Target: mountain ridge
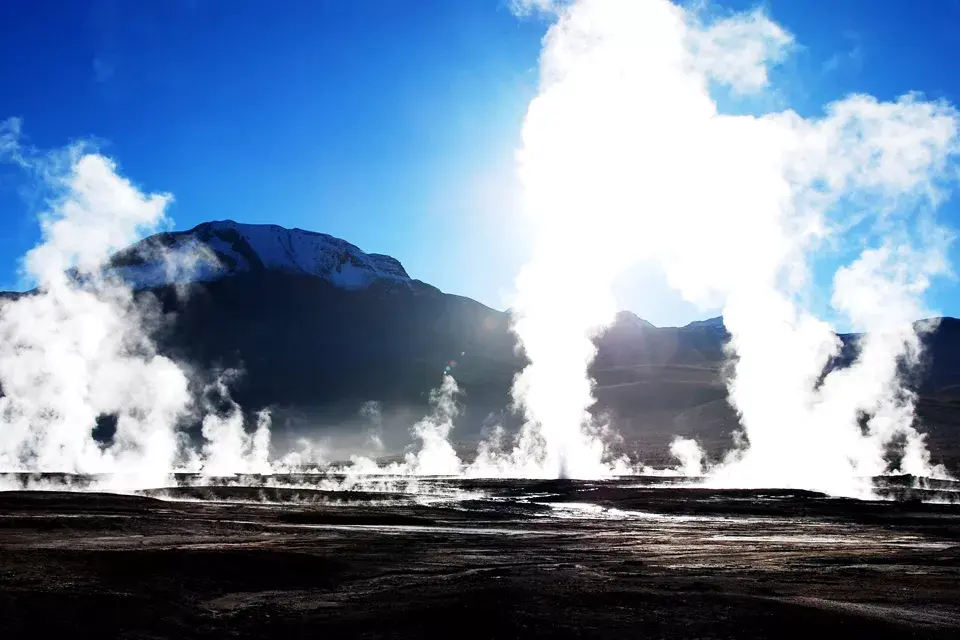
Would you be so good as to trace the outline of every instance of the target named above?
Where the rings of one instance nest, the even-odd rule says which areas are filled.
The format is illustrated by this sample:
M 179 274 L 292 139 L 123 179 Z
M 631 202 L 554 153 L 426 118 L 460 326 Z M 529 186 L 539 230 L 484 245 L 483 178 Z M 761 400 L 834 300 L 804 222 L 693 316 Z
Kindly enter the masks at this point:
M 247 410 L 272 408 L 278 447 L 304 436 L 342 444 L 344 454 L 361 446 L 371 421 L 359 409 L 374 400 L 380 408 L 379 424 L 387 450 L 399 451 L 410 442 L 409 427 L 429 411 L 429 390 L 437 386 L 446 370 L 452 370 L 462 390 L 461 411 L 453 437 L 463 443 L 475 442 L 494 423 L 514 429 L 522 418 L 512 411 L 510 388 L 527 359 L 517 350 L 510 315 L 467 297 L 450 294 L 411 278 L 399 261 L 381 254 L 367 254 L 348 242 L 329 236 L 260 225 L 265 234 L 230 233 L 239 223 L 224 221 L 202 224 L 188 231 L 157 234 L 115 254 L 106 269 L 139 268 L 163 279 L 141 279 L 138 296 L 151 296 L 167 318 L 155 336 L 159 352 L 202 372 L 234 367 L 244 373 L 233 385 L 234 398 Z M 726 329 L 720 316 L 677 327 L 659 327 L 625 310 L 595 340 L 598 352 L 589 373 L 596 382 L 594 411 L 653 461 L 669 459 L 669 442 L 676 436 L 697 437 L 713 456 L 729 445 L 739 422 L 728 402 L 724 374 Z M 929 426 L 933 448 L 957 448 L 960 407 L 960 320 L 946 317 L 937 332 L 924 337 L 927 346 L 920 397 L 921 420 Z M 199 278 L 189 280 L 187 268 L 197 264 L 184 259 L 184 250 L 211 251 L 219 269 L 201 268 Z M 845 346 L 853 353 L 855 336 L 846 335 Z M 342 264 L 357 267 L 344 278 Z M 168 259 L 169 247 L 179 250 Z
M 228 220 L 203 222 L 187 231 L 161 233 L 150 236 L 113 255 L 105 267 L 105 271 L 122 279 L 136 289 L 194 282 L 207 282 L 249 271 L 272 270 L 324 278 L 344 289 L 364 289 L 378 282 L 413 290 L 429 286 L 410 277 L 399 260 L 385 254 L 367 253 L 345 240 L 323 233 L 269 224 L 246 224 Z
M 203 222 L 185 231 L 154 234 L 115 254 L 109 262 L 123 276 L 122 269 L 153 259 L 183 267 L 181 271 L 155 268 L 156 274 L 166 276 L 166 280 L 127 278 L 136 288 L 147 288 L 184 282 L 179 277 L 189 277 L 192 271 L 194 281 L 202 282 L 229 276 L 249 269 L 271 269 L 325 278 L 341 288 L 365 288 L 378 279 L 418 287 L 436 287 L 411 277 L 398 259 L 386 254 L 366 252 L 350 242 L 329 234 L 294 227 L 289 228 L 274 224 L 239 223 L 230 219 Z M 658 326 L 632 311 L 622 309 L 617 315 L 614 323 L 631 322 L 653 329 L 703 329 L 721 334 L 727 332 L 721 315 L 680 325 Z M 199 259 L 192 257 L 165 259 L 162 254 L 172 252 L 176 255 L 178 248 L 194 252 Z M 304 255 L 301 248 L 312 240 L 314 245 L 306 247 L 316 255 Z M 233 243 L 229 250 L 217 241 Z M 918 318 L 918 323 L 942 318 Z M 162 245 L 162 252 L 153 251 L 158 245 Z M 214 258 L 219 262 L 219 269 L 212 263 Z
M 265 223 L 241 223 L 229 219 L 202 222 L 187 230 L 154 233 L 113 254 L 104 265 L 103 273 L 118 277 L 137 290 L 173 285 L 210 282 L 248 271 L 273 270 L 322 278 L 343 289 L 363 289 L 379 282 L 408 288 L 414 291 L 430 290 L 439 291 L 436 287 L 410 276 L 399 259 L 386 254 L 366 252 L 348 241 L 326 233 Z M 722 316 L 692 321 L 682 325 L 656 325 L 630 310 L 620 310 L 612 325 L 627 323 L 650 329 L 676 329 L 713 331 L 720 335 L 727 333 Z M 1 291 L 0 298 L 12 298 L 29 292 Z M 945 319 L 951 316 L 917 319 L 917 324 Z M 472 300 L 466 295 L 447 293 Z M 852 332 L 839 335 L 857 335 Z

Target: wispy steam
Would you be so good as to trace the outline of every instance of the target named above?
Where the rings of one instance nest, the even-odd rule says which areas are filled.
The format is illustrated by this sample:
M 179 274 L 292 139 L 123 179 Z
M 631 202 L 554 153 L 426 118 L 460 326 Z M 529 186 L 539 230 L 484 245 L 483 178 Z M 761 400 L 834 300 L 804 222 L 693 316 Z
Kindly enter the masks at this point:
M 383 422 L 382 408 L 379 402 L 375 401 L 367 401 L 362 406 L 360 410 L 360 415 L 370 422 L 370 428 L 367 434 L 367 441 L 377 452 L 381 452 L 385 449 L 382 438 Z
M 412 426 L 411 434 L 416 442 L 405 455 L 402 463 L 397 462 L 382 466 L 375 461 L 365 456 L 354 456 L 346 468 L 333 470 L 353 475 L 362 474 L 418 475 L 459 475 L 463 468 L 462 462 L 450 442 L 450 434 L 454 427 L 454 419 L 460 411 L 457 403 L 460 390 L 453 376 L 444 372 L 441 385 L 435 389 L 431 390 L 429 398 L 432 409 L 431 413 Z M 371 406 L 367 402 L 363 409 L 370 412 Z M 379 405 L 376 404 L 377 416 L 379 416 Z
M 459 475 L 461 468 L 461 461 L 450 443 L 449 436 L 453 427 L 453 420 L 459 412 L 457 404 L 457 397 L 460 392 L 457 384 L 452 375 L 444 374 L 441 386 L 430 393 L 430 401 L 434 408 L 432 413 L 413 426 L 412 433 L 421 443 L 417 452 L 407 454 L 406 463 L 408 471 L 421 475 Z
M 710 89 L 725 86 L 738 93 L 761 91 L 769 81 L 769 69 L 788 53 L 794 38 L 759 10 L 708 22 L 701 14 L 664 0 L 579 0 L 575 2 L 525 2 L 522 6 L 556 13 L 541 55 L 541 90 L 527 112 L 519 160 L 527 211 L 540 230 L 532 259 L 519 275 L 516 332 L 531 362 L 513 389 L 527 417 L 526 438 L 542 440 L 541 464 L 559 475 L 602 475 L 604 448 L 591 436 L 588 410 L 594 402 L 587 368 L 595 354 L 590 335 L 613 318 L 612 281 L 630 262 L 655 259 L 685 298 L 704 307 L 722 306 L 735 363 L 729 392 L 750 442 L 714 474 L 714 481 L 742 485 L 799 486 L 856 494 L 860 476 L 885 471 L 884 447 L 895 434 L 906 434 L 912 454 L 903 458 L 904 471 L 931 473 L 920 438 L 913 429 L 913 397 L 900 385 L 899 368 L 915 361 L 920 345 L 911 322 L 925 313 L 922 297 L 930 278 L 945 270 L 943 249 L 949 236 L 933 222 L 932 213 L 954 175 L 958 118 L 955 108 L 910 94 L 892 103 L 857 94 L 827 106 L 823 117 L 805 118 L 792 111 L 738 116 L 720 114 Z M 863 253 L 835 274 L 833 304 L 835 311 L 866 334 L 854 366 L 821 377 L 840 347 L 831 325 L 806 308 L 815 259 L 823 252 L 856 249 Z M 569 268 L 572 259 L 592 256 L 589 267 Z
M 202 434 L 205 441 L 202 448 L 201 469 L 205 474 L 219 476 L 241 473 L 269 474 L 272 470 L 269 460 L 270 430 L 271 420 L 268 411 L 258 412 L 255 432 L 248 434 L 242 409 L 230 396 L 228 384 L 230 376 L 225 374 L 218 377 L 205 391 L 205 413 L 202 423 Z

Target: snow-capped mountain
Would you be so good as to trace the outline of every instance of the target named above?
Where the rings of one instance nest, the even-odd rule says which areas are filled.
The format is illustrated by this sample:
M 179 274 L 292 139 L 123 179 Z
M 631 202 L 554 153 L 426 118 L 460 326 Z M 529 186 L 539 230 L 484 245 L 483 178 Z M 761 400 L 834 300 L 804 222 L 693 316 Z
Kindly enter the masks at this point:
M 121 278 L 137 289 L 193 282 L 209 282 L 237 274 L 265 270 L 319 277 L 343 289 L 364 289 L 376 282 L 412 287 L 414 283 L 398 260 L 386 255 L 366 253 L 349 242 L 326 234 L 271 225 L 243 224 L 228 220 L 203 223 L 188 231 L 156 234 L 115 255 L 107 268 L 108 272 Z

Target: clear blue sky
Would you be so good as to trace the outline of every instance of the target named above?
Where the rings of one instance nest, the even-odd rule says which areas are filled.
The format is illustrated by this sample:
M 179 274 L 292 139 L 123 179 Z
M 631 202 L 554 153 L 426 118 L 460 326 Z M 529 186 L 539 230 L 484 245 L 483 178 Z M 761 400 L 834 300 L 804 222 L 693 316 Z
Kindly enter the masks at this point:
M 516 214 L 512 161 L 525 108 L 535 91 L 537 54 L 546 25 L 534 19 L 518 20 L 500 0 L 57 0 L 5 0 L 0 3 L 0 118 L 22 116 L 25 136 L 37 147 L 54 148 L 80 138 L 96 138 L 130 178 L 147 190 L 172 192 L 177 200 L 170 213 L 181 230 L 211 218 L 274 223 L 326 232 L 347 239 L 365 250 L 397 256 L 414 277 L 499 308 L 528 249 L 530 233 Z M 785 25 L 804 48 L 781 71 L 791 105 L 802 113 L 815 113 L 824 102 L 860 90 L 887 100 L 912 89 L 960 103 L 960 76 L 953 67 L 960 56 L 960 4 L 952 0 L 774 0 L 766 4 L 773 18 Z M 0 287 L 18 285 L 18 258 L 37 241 L 38 229 L 14 176 L 5 171 L 0 182 Z M 625 279 L 620 291 L 624 305 L 660 325 L 684 323 L 704 315 L 671 296 L 657 277 L 638 270 Z M 933 304 L 948 314 L 960 315 L 957 284 L 946 282 L 934 292 Z M 960 228 L 960 206 L 948 205 L 942 215 Z M 571 256 L 571 268 L 588 267 L 595 255 Z M 722 6 L 747 9 L 757 3 L 730 1 Z

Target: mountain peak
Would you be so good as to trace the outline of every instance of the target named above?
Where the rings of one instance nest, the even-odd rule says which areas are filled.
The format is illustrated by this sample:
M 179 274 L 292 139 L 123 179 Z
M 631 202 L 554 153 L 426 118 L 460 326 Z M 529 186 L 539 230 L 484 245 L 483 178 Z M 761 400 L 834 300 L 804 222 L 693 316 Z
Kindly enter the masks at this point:
M 708 319 L 699 321 L 695 321 L 685 325 L 682 329 L 702 330 L 717 333 L 726 333 L 726 329 L 722 315 Z
M 639 329 L 652 329 L 657 328 L 653 324 L 630 311 L 622 310 L 617 313 L 614 324 L 621 326 Z
M 241 273 L 266 270 L 320 277 L 343 289 L 363 289 L 380 280 L 405 286 L 411 286 L 411 279 L 400 262 L 392 257 L 380 254 L 368 254 L 349 242 L 327 234 L 269 224 L 246 224 L 228 220 L 203 222 L 189 231 L 156 234 L 114 255 L 108 269 L 137 288 L 147 288 L 168 284 L 216 280 Z

